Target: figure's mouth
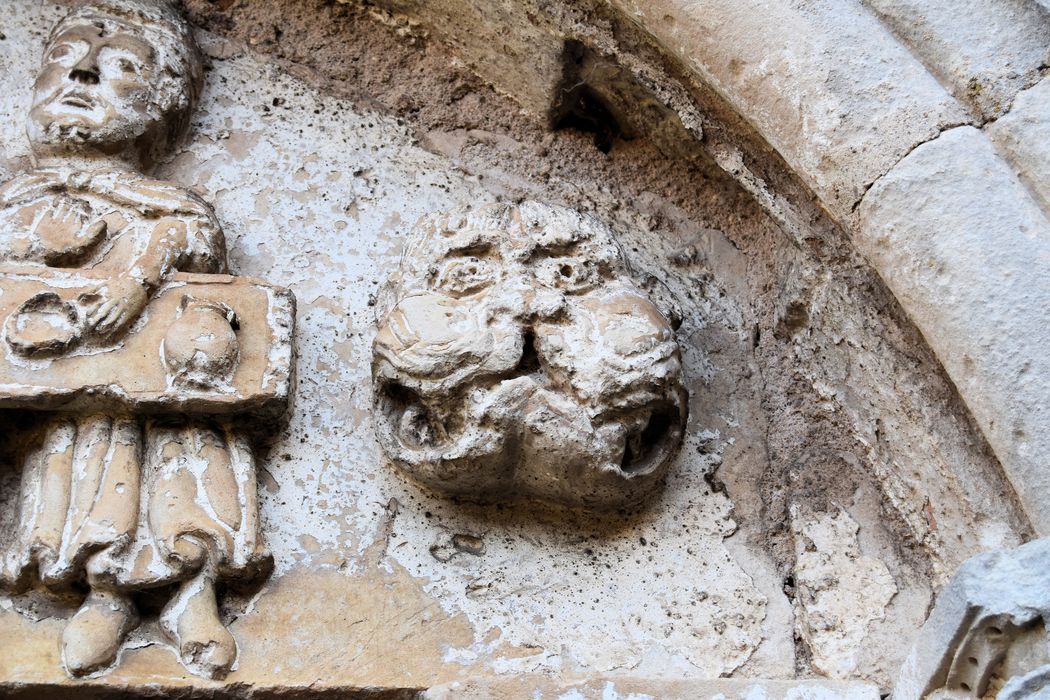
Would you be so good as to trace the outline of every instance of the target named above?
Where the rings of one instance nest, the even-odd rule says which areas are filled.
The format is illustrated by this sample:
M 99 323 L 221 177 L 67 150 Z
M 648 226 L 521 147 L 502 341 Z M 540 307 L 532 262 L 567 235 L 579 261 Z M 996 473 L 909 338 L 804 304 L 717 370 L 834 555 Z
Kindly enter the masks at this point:
M 61 105 L 83 110 L 91 110 L 95 109 L 97 102 L 94 97 L 80 92 L 73 92 L 63 96 L 59 101 Z

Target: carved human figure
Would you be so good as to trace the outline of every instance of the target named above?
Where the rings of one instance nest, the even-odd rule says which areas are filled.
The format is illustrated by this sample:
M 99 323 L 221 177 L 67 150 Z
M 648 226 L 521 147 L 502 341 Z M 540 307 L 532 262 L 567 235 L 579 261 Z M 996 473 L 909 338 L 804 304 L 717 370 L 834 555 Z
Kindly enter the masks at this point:
M 493 205 L 428 216 L 419 222 L 400 265 L 377 299 L 378 333 L 374 343 L 373 374 L 377 432 L 381 446 L 398 467 L 429 486 L 452 495 L 483 501 L 526 497 L 597 508 L 614 508 L 638 502 L 661 480 L 680 441 L 686 417 L 686 392 L 683 388 L 680 355 L 669 316 L 633 279 L 622 251 L 607 228 L 595 220 L 568 209 L 530 202 L 518 206 Z
M 185 132 L 202 83 L 202 63 L 188 27 L 173 7 L 162 0 L 100 0 L 71 10 L 51 31 L 34 89 L 28 127 L 36 168 L 0 186 L 0 260 L 27 268 L 61 267 L 102 273 L 103 281 L 60 309 L 55 299 L 38 298 L 6 329 L 12 348 L 29 358 L 66 352 L 76 343 L 103 348 L 118 346 L 132 334 L 158 289 L 176 272 L 225 273 L 226 253 L 223 232 L 210 207 L 188 189 L 141 174 Z M 193 418 L 137 415 L 133 410 L 81 413 L 48 413 L 37 434 L 27 437 L 18 531 L 3 561 L 2 578 L 15 589 L 38 582 L 57 591 L 86 583 L 87 596 L 64 630 L 62 645 L 63 664 L 75 676 L 109 667 L 138 618 L 133 592 L 172 585 L 174 593 L 160 615 L 161 626 L 173 640 L 183 663 L 194 673 L 221 678 L 236 661 L 237 643 L 221 621 L 215 590 L 217 581 L 249 578 L 266 573 L 271 561 L 258 536 L 254 458 L 245 437 L 225 423 Z M 236 358 L 236 346 L 212 336 L 227 333 L 232 317 L 189 300 L 164 342 L 173 382 L 187 379 L 188 390 L 207 382 L 209 371 L 220 384 Z M 202 318 L 209 324 L 208 338 L 192 332 Z M 65 312 L 70 329 L 46 320 Z M 33 313 L 47 321 L 36 327 Z

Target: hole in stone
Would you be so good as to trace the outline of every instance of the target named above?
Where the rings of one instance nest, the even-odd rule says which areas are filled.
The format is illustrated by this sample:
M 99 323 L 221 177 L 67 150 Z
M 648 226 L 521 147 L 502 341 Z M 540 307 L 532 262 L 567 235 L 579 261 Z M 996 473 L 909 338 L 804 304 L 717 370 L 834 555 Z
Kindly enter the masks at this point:
M 614 140 L 620 135 L 621 131 L 616 121 L 600 99 L 586 85 L 577 87 L 565 101 L 569 109 L 555 124 L 555 130 L 572 129 L 580 132 L 593 134 L 595 148 L 606 154 L 611 151 Z
M 157 619 L 165 606 L 175 594 L 177 586 L 170 585 L 136 592 L 131 596 L 137 610 L 142 617 L 149 620 Z
M 572 267 L 566 264 L 560 267 L 559 271 L 562 276 L 567 278 L 572 276 Z
M 557 101 L 551 112 L 551 122 L 553 130 L 572 129 L 580 132 L 593 134 L 595 147 L 603 153 L 609 153 L 615 140 L 627 137 L 624 129 L 610 108 L 586 78 L 590 74 L 589 65 L 593 63 L 593 53 L 581 42 L 571 40 L 566 42 L 563 54 L 564 73 Z
M 968 658 L 968 662 L 973 666 L 977 666 L 978 664 L 978 658 L 972 656 Z
M 964 691 L 968 692 L 971 690 L 971 686 L 967 683 L 960 683 L 960 688 Z
M 653 410 L 642 430 L 629 433 L 625 442 L 625 446 L 620 468 L 624 473 L 634 473 L 643 471 L 652 466 L 655 455 L 661 454 L 666 444 L 668 434 L 676 423 L 677 413 L 671 406 L 662 406 Z
M 810 320 L 808 308 L 805 302 L 796 300 L 789 303 L 784 310 L 783 314 L 779 320 L 779 326 L 777 330 L 782 337 L 791 337 L 808 325 Z
M 522 354 L 512 374 L 513 377 L 526 376 L 532 374 L 540 370 L 541 365 L 538 352 L 535 346 L 536 341 L 535 334 L 530 330 L 524 333 Z

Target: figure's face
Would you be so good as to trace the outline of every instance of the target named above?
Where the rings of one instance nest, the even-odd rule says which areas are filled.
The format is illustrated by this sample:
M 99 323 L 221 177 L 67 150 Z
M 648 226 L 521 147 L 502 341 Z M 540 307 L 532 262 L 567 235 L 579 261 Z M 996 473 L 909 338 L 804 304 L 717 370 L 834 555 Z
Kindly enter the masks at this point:
M 485 499 L 531 495 L 549 500 L 611 507 L 634 501 L 661 476 L 678 443 L 686 414 L 678 347 L 668 320 L 631 279 L 621 252 L 606 228 L 569 210 L 529 203 L 517 208 L 486 208 L 477 213 L 431 218 L 422 225 L 390 287 L 386 308 L 382 308 L 373 366 L 380 439 L 395 463 L 434 487 L 456 494 Z
M 157 68 L 153 49 L 139 36 L 101 21 L 97 23 L 86 22 L 71 26 L 56 36 L 46 48 L 41 69 L 34 84 L 34 93 L 29 125 L 29 136 L 36 145 L 72 147 L 90 145 L 104 150 L 120 148 L 135 141 L 154 127 L 162 119 L 153 87 Z

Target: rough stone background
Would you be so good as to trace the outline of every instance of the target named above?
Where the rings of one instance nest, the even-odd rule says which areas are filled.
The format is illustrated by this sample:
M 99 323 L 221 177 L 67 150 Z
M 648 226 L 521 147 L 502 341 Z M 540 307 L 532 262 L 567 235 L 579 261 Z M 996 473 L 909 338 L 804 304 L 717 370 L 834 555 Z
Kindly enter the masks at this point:
M 927 612 L 931 594 L 966 555 L 1017 543 L 1029 533 L 998 466 L 930 352 L 882 285 L 815 205 L 801 215 L 808 228 L 785 231 L 707 157 L 677 160 L 644 139 L 613 139 L 606 154 L 589 132 L 551 129 L 478 80 L 455 55 L 406 20 L 371 9 L 312 0 L 188 0 L 212 67 L 191 140 L 158 173 L 192 186 L 214 205 L 226 230 L 233 270 L 292 287 L 299 299 L 297 398 L 291 420 L 260 458 L 263 527 L 278 567 L 260 591 L 230 592 L 226 612 L 242 649 L 238 668 L 227 681 L 263 687 L 280 685 L 425 687 L 474 677 L 526 673 L 584 676 L 788 678 L 827 675 L 889 684 Z M 402 480 L 384 464 L 372 435 L 368 373 L 373 322 L 369 298 L 396 263 L 404 233 L 419 214 L 455 204 L 535 197 L 589 211 L 614 226 L 638 271 L 664 279 L 686 310 L 680 335 L 691 394 L 689 436 L 662 494 L 639 511 L 602 519 L 550 509 L 483 507 L 441 500 Z M 0 176 L 28 166 L 22 125 L 40 47 L 59 6 L 29 0 L 8 0 L 0 27 L 0 66 L 6 88 L 0 96 Z M 0 679 L 35 683 L 66 682 L 58 664 L 58 634 L 76 602 L 31 596 L 0 598 Z M 118 669 L 98 682 L 212 685 L 186 675 L 151 623 L 134 637 Z M 0 465 L 0 533 L 13 518 L 16 466 Z

